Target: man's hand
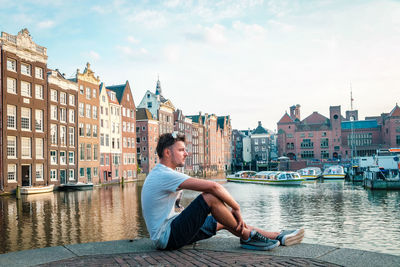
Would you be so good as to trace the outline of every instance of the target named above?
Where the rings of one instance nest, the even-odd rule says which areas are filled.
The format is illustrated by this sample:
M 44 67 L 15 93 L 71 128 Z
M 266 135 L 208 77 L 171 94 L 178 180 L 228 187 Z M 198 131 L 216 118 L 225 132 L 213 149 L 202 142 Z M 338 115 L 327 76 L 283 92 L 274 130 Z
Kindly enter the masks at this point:
M 243 220 L 241 214 L 240 209 L 232 209 L 231 211 L 233 215 L 238 223 L 236 229 L 234 229 L 242 234 L 243 234 L 245 229 L 247 226 Z

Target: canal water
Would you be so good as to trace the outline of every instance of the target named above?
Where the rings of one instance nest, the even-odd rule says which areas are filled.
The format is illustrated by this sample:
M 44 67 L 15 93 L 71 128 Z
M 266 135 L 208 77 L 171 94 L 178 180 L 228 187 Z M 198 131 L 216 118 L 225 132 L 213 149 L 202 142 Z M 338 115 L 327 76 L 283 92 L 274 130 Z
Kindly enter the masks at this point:
M 307 231 L 303 242 L 343 247 L 400 255 L 400 191 L 368 191 L 358 185 L 354 185 L 343 182 L 312 182 L 300 187 L 285 187 L 249 184 L 228 183 L 223 180 L 215 180 L 224 185 L 241 205 L 243 216 L 248 224 L 273 231 L 303 227 Z M 0 198 L 0 253 L 68 244 L 149 237 L 142 216 L 140 202 L 142 182 L 128 184 L 99 187 L 89 191 L 57 192 L 26 196 L 19 200 L 13 196 Z M 190 191 L 185 191 L 182 203 L 187 205 L 198 193 Z M 227 232 L 222 230 L 218 235 L 226 237 L 231 235 Z

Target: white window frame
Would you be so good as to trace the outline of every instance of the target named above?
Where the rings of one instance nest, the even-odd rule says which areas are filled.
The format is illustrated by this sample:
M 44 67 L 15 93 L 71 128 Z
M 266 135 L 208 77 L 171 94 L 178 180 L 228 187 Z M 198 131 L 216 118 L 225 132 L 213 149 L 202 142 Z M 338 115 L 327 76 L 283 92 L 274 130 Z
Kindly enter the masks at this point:
M 87 118 L 91 118 L 91 105 L 90 104 L 86 104 L 86 116 Z
M 76 128 L 72 127 L 69 127 L 69 146 L 70 146 L 74 147 L 75 145 L 75 134 L 74 129 Z
M 43 164 L 36 164 L 36 181 L 43 181 L 44 179 L 44 168 Z
M 50 165 L 58 165 L 58 158 L 57 151 L 55 150 L 50 150 Z
M 68 122 L 71 123 L 75 123 L 75 110 L 73 109 L 69 109 L 69 118 Z
M 44 157 L 44 140 L 41 138 L 36 138 L 35 141 L 35 153 L 36 159 L 43 159 Z
M 17 128 L 17 106 L 11 105 L 7 105 L 7 129 L 12 129 L 16 130 Z
M 15 136 L 7 136 L 7 158 L 17 159 L 17 137 Z
M 90 100 L 91 98 L 91 89 L 87 87 L 86 90 L 86 99 Z
M 31 131 L 32 127 L 31 126 L 31 116 L 32 118 L 31 109 L 29 108 L 21 108 L 21 130 L 24 131 Z
M 44 88 L 43 85 L 35 84 L 35 98 L 37 99 L 41 99 L 41 100 L 45 99 L 43 97 L 43 92 Z
M 60 108 L 60 122 L 65 123 L 67 122 L 67 110 L 64 108 Z
M 71 180 L 75 180 L 74 171 L 74 169 L 69 169 L 68 172 L 68 178 L 71 182 Z
M 58 102 L 58 91 L 53 89 L 51 89 L 50 92 L 50 100 L 54 102 Z
M 31 159 L 32 157 L 32 139 L 29 137 L 21 137 L 21 158 L 24 159 Z
M 26 97 L 27 97 L 31 98 L 32 96 L 32 88 L 31 83 L 25 81 L 21 81 L 21 96 Z
M 67 133 L 66 126 L 60 126 L 60 146 L 66 146 L 67 144 Z
M 67 105 L 67 94 L 64 92 L 60 92 L 60 104 L 65 105 Z
M 28 76 L 31 76 L 32 74 L 32 68 L 30 64 L 25 63 L 21 63 L 21 68 L 20 70 L 21 74 Z
M 50 172 L 50 180 L 53 181 L 57 181 L 57 169 L 51 169 Z
M 73 151 L 69 151 L 68 154 L 68 164 L 71 165 L 75 165 L 75 155 Z
M 7 58 L 7 70 L 10 71 L 17 72 L 17 64 L 16 60 L 9 58 Z
M 66 165 L 67 163 L 67 158 L 66 151 L 59 151 L 60 155 L 59 153 L 60 163 L 60 165 Z
M 50 141 L 51 145 L 57 145 L 58 143 L 58 129 L 57 124 L 51 124 L 50 127 Z
M 51 114 L 50 119 L 53 120 L 58 121 L 58 110 L 57 106 L 53 105 L 51 105 L 50 108 L 50 116 Z
M 8 182 L 17 182 L 17 165 L 15 164 L 8 164 L 7 177 Z
M 7 92 L 13 94 L 17 94 L 17 80 L 13 78 L 9 77 L 7 77 Z
M 35 67 L 35 78 L 39 79 L 43 79 L 44 77 L 44 73 L 43 68 L 37 67 Z
M 68 95 L 69 99 L 68 103 L 69 102 L 68 104 L 72 106 L 75 106 L 75 95 L 71 94 Z
M 79 115 L 80 117 L 84 117 L 84 113 L 85 111 L 84 107 L 84 103 L 79 103 Z
M 35 112 L 35 130 L 39 132 L 43 132 L 44 130 L 44 111 L 42 110 L 36 109 Z

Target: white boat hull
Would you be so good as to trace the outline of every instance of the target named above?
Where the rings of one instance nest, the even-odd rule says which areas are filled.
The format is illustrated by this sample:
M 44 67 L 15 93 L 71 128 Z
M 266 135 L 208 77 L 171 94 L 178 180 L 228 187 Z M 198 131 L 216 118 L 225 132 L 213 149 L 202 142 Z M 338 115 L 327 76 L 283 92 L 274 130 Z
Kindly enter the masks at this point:
M 25 187 L 21 187 L 20 192 L 20 194 L 26 195 L 31 194 L 37 194 L 51 192 L 54 190 L 54 185 L 51 185 L 47 186 L 35 186 Z
M 327 180 L 332 179 L 345 179 L 345 174 L 332 174 L 330 175 L 323 175 L 323 178 Z
M 275 185 L 300 185 L 306 180 L 304 179 L 282 180 L 270 180 L 266 179 L 248 178 L 235 178 L 227 177 L 227 180 L 231 182 L 248 183 L 260 184 Z

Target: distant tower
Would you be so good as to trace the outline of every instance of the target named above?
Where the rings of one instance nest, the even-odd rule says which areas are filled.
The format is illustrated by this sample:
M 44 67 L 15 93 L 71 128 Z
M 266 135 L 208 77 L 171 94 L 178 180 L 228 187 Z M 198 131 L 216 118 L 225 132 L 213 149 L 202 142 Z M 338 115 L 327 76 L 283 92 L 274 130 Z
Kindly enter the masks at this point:
M 294 120 L 300 120 L 300 105 L 298 104 L 296 105 L 294 105 L 290 107 L 290 117 Z
M 160 81 L 158 76 L 158 78 L 156 87 L 156 91 L 155 94 L 158 95 L 162 95 L 162 91 Z

